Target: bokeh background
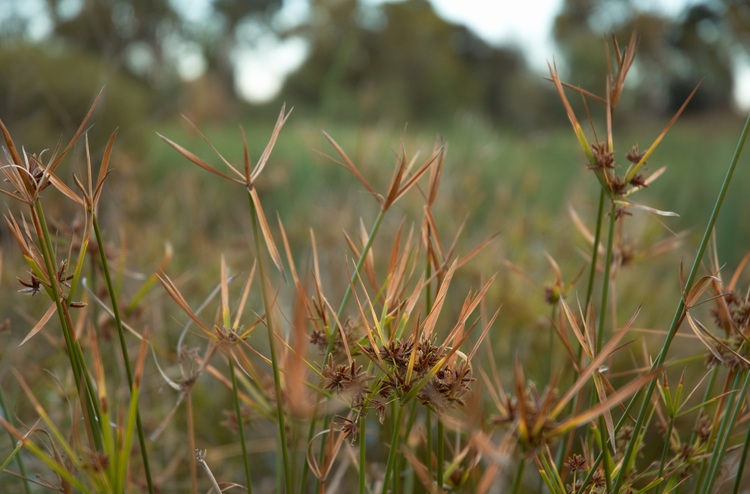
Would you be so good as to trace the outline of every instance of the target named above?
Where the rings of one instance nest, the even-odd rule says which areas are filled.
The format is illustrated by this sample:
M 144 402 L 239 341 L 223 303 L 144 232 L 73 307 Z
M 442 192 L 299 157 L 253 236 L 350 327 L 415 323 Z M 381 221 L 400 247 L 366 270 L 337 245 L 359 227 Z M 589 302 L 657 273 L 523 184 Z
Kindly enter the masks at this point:
M 750 6 L 743 0 L 542 0 L 526 2 L 485 1 L 263 0 L 1 0 L 0 15 L 0 116 L 27 151 L 39 153 L 72 133 L 99 90 L 105 88 L 89 135 L 95 156 L 111 132 L 118 128 L 116 173 L 103 207 L 123 239 L 137 238 L 143 259 L 157 258 L 165 240 L 176 246 L 178 266 L 187 267 L 193 257 L 219 245 L 247 246 L 247 221 L 232 201 L 244 201 L 189 166 L 156 136 L 157 131 L 209 157 L 211 152 L 185 124 L 184 115 L 205 132 L 229 159 L 241 160 L 240 124 L 247 132 L 255 156 L 261 152 L 282 102 L 295 109 L 261 183 L 270 216 L 280 213 L 294 242 L 307 242 L 308 227 L 325 230 L 320 241 L 340 244 L 340 228 L 349 229 L 374 212 L 351 178 L 315 152 L 330 151 L 320 131 L 325 129 L 369 172 L 386 182 L 394 150 L 403 141 L 409 153 L 428 153 L 436 136 L 448 141 L 443 222 L 455 226 L 468 217 L 467 241 L 501 231 L 511 247 L 499 248 L 496 259 L 542 257 L 563 236 L 562 246 L 570 246 L 568 205 L 588 209 L 595 185 L 589 178 L 558 98 L 546 76 L 547 64 L 555 64 L 567 82 L 603 95 L 610 35 L 625 45 L 634 31 L 639 35 L 639 53 L 616 117 L 617 148 L 622 155 L 633 145 L 649 146 L 699 80 L 703 83 L 683 116 L 651 160 L 651 171 L 665 164 L 669 171 L 647 191 L 649 205 L 681 214 L 664 226 L 653 220 L 642 221 L 663 233 L 701 228 L 712 203 L 750 101 Z M 750 227 L 741 218 L 748 173 L 741 169 L 718 229 L 719 249 L 727 263 L 737 262 L 748 248 Z M 588 108 L 600 137 L 604 135 L 603 111 L 595 103 Z M 573 99 L 581 116 L 587 110 L 578 97 Z
M 499 300 L 518 298 L 518 307 L 543 302 L 542 289 L 529 288 L 503 264 L 508 260 L 542 283 L 552 278 L 545 252 L 571 266 L 566 274 L 572 280 L 582 264 L 586 239 L 575 230 L 568 210 L 575 207 L 586 223 L 594 209 L 597 193 L 546 70 L 554 63 L 567 82 L 604 95 L 606 69 L 613 56 L 605 47 L 613 35 L 624 47 L 634 31 L 639 35 L 638 55 L 614 122 L 619 160 L 635 143 L 645 148 L 652 142 L 700 80 L 700 90 L 650 161 L 651 172 L 665 165 L 668 171 L 641 196 L 648 206 L 679 213 L 680 218 L 657 218 L 644 213 L 633 220 L 632 253 L 638 260 L 650 258 L 649 246 L 684 234 L 684 252 L 674 256 L 675 262 L 646 266 L 633 287 L 634 303 L 663 293 L 669 306 L 678 283 L 679 260 L 691 254 L 711 208 L 750 101 L 750 6 L 742 0 L 679 0 L 651 2 L 617 0 L 469 1 L 457 3 L 419 0 L 393 2 L 345 0 L 232 1 L 228 0 L 1 0 L 0 6 L 0 116 L 28 152 L 50 152 L 61 137 L 70 136 L 98 92 L 105 88 L 88 133 L 95 159 L 112 131 L 118 129 L 114 171 L 101 206 L 109 224 L 109 237 L 127 253 L 123 265 L 148 272 L 159 261 L 166 241 L 176 250 L 172 269 L 214 282 L 216 274 L 202 262 L 222 252 L 241 265 L 248 256 L 249 232 L 243 196 L 189 164 L 156 136 L 158 131 L 208 159 L 213 153 L 186 124 L 183 115 L 200 128 L 229 160 L 241 162 L 241 125 L 246 131 L 254 157 L 262 151 L 282 102 L 294 110 L 259 184 L 268 216 L 282 218 L 294 250 L 310 252 L 309 228 L 315 229 L 320 252 L 344 275 L 342 230 L 352 232 L 372 220 L 378 209 L 354 179 L 319 154 L 332 152 L 320 130 L 329 132 L 381 189 L 387 183 L 395 149 L 402 144 L 409 154 L 429 153 L 436 138 L 446 139 L 449 151 L 437 217 L 448 239 L 467 221 L 459 244 L 466 252 L 493 233 L 502 233 L 474 268 L 478 276 L 501 271 Z M 740 168 L 716 232 L 721 262 L 735 266 L 750 246 L 744 189 L 750 181 L 748 167 Z M 588 109 L 600 140 L 605 133 L 603 109 L 592 102 Z M 421 198 L 400 205 L 407 222 L 419 220 Z M 8 265 L 14 262 L 5 225 L 0 231 Z M 68 179 L 84 163 L 82 145 L 70 165 Z M 661 288 L 638 296 L 645 275 Z M 581 118 L 587 110 L 580 98 L 571 98 Z M 506 317 L 524 319 L 528 314 L 509 310 Z M 60 199 L 60 218 L 68 206 Z M 395 214 L 394 230 L 402 219 Z
M 652 2 L 613 0 L 468 1 L 464 2 L 344 0 L 171 0 L 2 0 L 0 11 L 0 116 L 26 151 L 40 153 L 72 134 L 99 90 L 105 88 L 88 133 L 95 160 L 113 129 L 119 129 L 113 171 L 102 205 L 109 237 L 121 254 L 123 267 L 145 276 L 159 263 L 166 242 L 175 248 L 171 273 L 186 273 L 200 294 L 215 281 L 219 252 L 239 266 L 247 265 L 250 242 L 244 195 L 189 164 L 156 136 L 157 131 L 218 164 L 212 152 L 182 118 L 197 125 L 227 158 L 239 164 L 242 158 L 241 126 L 247 134 L 253 157 L 262 152 L 281 104 L 295 108 L 258 185 L 268 217 L 283 219 L 294 252 L 309 260 L 312 228 L 322 257 L 332 271 L 330 283 L 344 290 L 346 249 L 341 232 L 355 232 L 374 218 L 378 208 L 352 177 L 320 155 L 333 152 L 320 131 L 331 134 L 381 190 L 387 184 L 395 151 L 402 143 L 409 154 L 428 155 L 436 138 L 447 140 L 449 150 L 436 217 L 447 240 L 466 222 L 456 252 L 467 252 L 494 233 L 501 234 L 469 270 L 467 287 L 494 272 L 501 273 L 494 300 L 506 306 L 505 318 L 522 326 L 544 303 L 542 285 L 554 280 L 546 252 L 563 264 L 565 277 L 572 280 L 584 264 L 585 236 L 576 231 L 569 212 L 572 207 L 591 225 L 598 194 L 546 71 L 554 63 L 566 82 L 603 95 L 611 35 L 625 46 L 633 32 L 639 33 L 638 55 L 614 122 L 618 160 L 635 144 L 648 147 L 700 80 L 700 90 L 649 162 L 650 172 L 667 165 L 667 172 L 640 196 L 647 206 L 679 213 L 679 218 L 660 218 L 644 213 L 636 215 L 622 248 L 646 264 L 620 290 L 632 294 L 633 307 L 648 300 L 656 303 L 644 309 L 644 325 L 659 326 L 664 304 L 671 307 L 679 282 L 679 263 L 692 255 L 731 156 L 750 100 L 750 5 L 740 0 L 679 0 Z M 735 266 L 750 247 L 750 223 L 744 220 L 750 171 L 741 166 L 716 231 L 720 262 Z M 582 119 L 587 110 L 593 120 L 591 141 L 604 138 L 605 126 L 602 106 L 571 98 Z M 403 215 L 392 215 L 392 228 L 419 221 L 422 204 L 418 194 L 399 205 Z M 659 246 L 680 238 L 682 247 L 668 263 L 652 259 Z M 85 159 L 80 145 L 63 178 L 80 171 Z M 4 224 L 0 232 L 8 267 L 16 261 Z M 7 312 L 12 320 L 34 320 L 8 298 Z M 60 232 L 72 227 L 65 217 L 67 202 L 60 197 Z M 535 287 L 506 266 L 508 261 L 540 284 Z M 9 288 L 19 274 L 7 268 L 4 283 Z
M 126 299 L 160 263 L 166 242 L 175 250 L 168 271 L 194 306 L 218 283 L 221 253 L 233 271 L 249 271 L 253 258 L 245 192 L 189 164 L 157 137 L 157 131 L 215 164 L 221 163 L 182 117 L 191 120 L 231 162 L 242 163 L 242 126 L 254 158 L 263 151 L 281 105 L 295 108 L 256 187 L 278 239 L 277 215 L 283 220 L 300 272 L 310 272 L 313 229 L 329 299 L 346 289 L 348 253 L 341 230 L 356 238 L 360 223 L 371 225 L 379 207 L 356 180 L 320 154 L 335 154 L 320 131 L 333 135 L 379 191 L 385 190 L 399 146 L 426 159 L 436 139 L 446 139 L 448 152 L 439 200 L 433 209 L 438 227 L 447 245 L 460 230 L 456 253 L 463 255 L 497 232 L 499 236 L 453 280 L 456 312 L 465 293 L 499 273 L 487 297 L 487 311 L 503 308 L 492 337 L 499 368 L 508 370 L 519 357 L 530 376 L 544 371 L 534 355 L 552 355 L 553 366 L 567 362 L 563 351 L 547 353 L 549 322 L 544 289 L 556 280 L 546 254 L 556 259 L 567 283 L 585 268 L 589 245 L 569 213 L 575 209 L 584 225 L 593 225 L 599 190 L 572 133 L 560 100 L 547 76 L 547 64 L 556 64 L 565 82 L 604 95 L 611 35 L 625 47 L 633 32 L 639 33 L 638 55 L 614 121 L 617 162 L 636 144 L 648 147 L 700 80 L 701 88 L 648 163 L 649 173 L 665 165 L 668 171 L 638 196 L 638 202 L 681 215 L 664 218 L 636 211 L 617 249 L 629 258 L 617 281 L 617 315 L 622 323 L 642 305 L 637 330 L 665 329 L 679 295 L 681 264 L 690 265 L 750 105 L 750 4 L 745 0 L 558 0 L 540 1 L 472 0 L 435 1 L 315 0 L 0 0 L 0 117 L 27 152 L 46 153 L 74 132 L 99 90 L 104 89 L 88 133 L 95 163 L 113 129 L 118 129 L 116 150 L 101 206 L 102 221 Z M 46 301 L 17 294 L 16 276 L 25 277 L 25 265 L 2 223 L 0 233 L 2 252 L 0 374 L 6 387 L 16 386 L 6 370 L 22 364 L 48 368 L 61 356 L 53 345 L 17 346 L 46 308 Z M 730 273 L 750 248 L 747 193 L 750 170 L 744 157 L 717 223 L 716 245 L 720 262 Z M 143 325 L 153 329 L 166 362 L 185 319 L 157 285 L 150 297 Z M 423 201 L 416 191 L 397 204 L 398 212 L 388 216 L 376 252 L 385 260 L 400 226 L 420 225 Z M 222 425 L 222 401 L 208 383 L 195 402 L 205 404 L 206 444 L 214 444 L 218 429 L 230 445 L 232 432 Z M 49 193 L 47 210 L 63 238 L 81 222 L 66 199 Z M 146 428 L 155 428 L 173 403 L 161 398 L 164 385 L 156 378 L 148 384 L 153 414 Z M 80 145 L 58 172 L 65 181 L 81 171 L 86 157 Z M 603 107 L 591 102 L 588 109 L 599 141 L 606 135 Z M 166 435 L 164 450 L 185 454 L 183 437 Z M 582 121 L 588 108 L 571 93 L 571 99 Z

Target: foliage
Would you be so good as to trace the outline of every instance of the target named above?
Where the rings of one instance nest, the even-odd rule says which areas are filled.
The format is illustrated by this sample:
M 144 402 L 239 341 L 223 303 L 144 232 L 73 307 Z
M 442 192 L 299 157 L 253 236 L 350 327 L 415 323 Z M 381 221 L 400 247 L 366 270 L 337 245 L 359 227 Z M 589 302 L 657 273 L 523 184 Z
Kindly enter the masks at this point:
M 29 149 L 41 150 L 58 140 L 61 130 L 72 133 L 78 125 L 70 116 L 85 113 L 90 103 L 90 97 L 103 86 L 107 86 L 112 96 L 106 97 L 97 108 L 97 127 L 89 131 L 89 137 L 98 149 L 105 144 L 109 136 L 103 129 L 120 128 L 121 137 L 135 156 L 144 151 L 143 143 L 145 139 L 144 124 L 152 118 L 154 99 L 148 87 L 134 78 L 105 66 L 100 59 L 51 44 L 33 44 L 17 42 L 11 42 L 0 46 L 0 63 L 9 69 L 0 74 L 0 89 L 5 96 L 0 106 L 4 118 L 14 123 L 14 131 Z
M 702 91 L 697 95 L 688 111 L 693 112 L 721 111 L 732 108 L 734 76 L 738 55 L 748 47 L 743 42 L 750 13 L 747 3 L 730 0 L 708 0 L 687 4 L 679 15 L 671 17 L 653 8 L 643 9 L 628 1 L 566 0 L 562 10 L 555 21 L 554 36 L 565 57 L 567 67 L 576 78 L 570 82 L 585 87 L 592 87 L 598 73 L 605 69 L 607 62 L 602 56 L 590 53 L 590 45 L 604 43 L 601 33 L 610 32 L 622 37 L 636 30 L 639 34 L 639 57 L 636 63 L 639 75 L 634 88 L 635 93 L 633 109 L 640 112 L 648 111 L 669 114 L 677 110 L 691 91 L 695 80 L 704 79 Z
M 427 0 L 387 3 L 376 9 L 352 0 L 315 3 L 311 22 L 299 31 L 310 43 L 310 55 L 301 68 L 289 77 L 283 95 L 290 101 L 319 105 L 322 113 L 370 121 L 384 117 L 406 119 L 449 118 L 460 112 L 475 113 L 496 121 L 515 122 L 521 126 L 525 120 L 532 119 L 528 107 L 519 108 L 513 104 L 514 96 L 525 88 L 534 95 L 528 100 L 545 99 L 540 79 L 531 74 L 520 52 L 512 47 L 501 48 L 490 46 L 466 27 L 450 23 L 440 18 Z
M 294 232 L 268 212 L 268 186 L 291 114 L 283 107 L 267 141 L 251 144 L 242 132 L 236 158 L 227 156 L 196 125 L 189 125 L 196 143 L 161 135 L 165 147 L 219 183 L 233 209 L 221 210 L 252 243 L 230 259 L 213 249 L 176 268 L 170 246 L 160 260 L 150 255 L 145 275 L 133 275 L 129 245 L 136 255 L 149 251 L 143 229 L 106 238 L 100 208 L 114 177 L 110 174 L 117 134 L 111 134 L 95 167 L 86 132 L 98 98 L 71 137 L 47 156 L 26 152 L 2 122 L 7 227 L 18 254 L 10 265 L 21 295 L 29 295 L 29 329 L 18 351 L 7 354 L 18 370 L 2 382 L 0 423 L 10 437 L 1 467 L 4 481 L 30 492 L 35 485 L 64 492 L 221 491 L 236 487 L 281 492 L 491 492 L 667 492 L 689 487 L 701 492 L 744 487 L 750 439 L 747 407 L 750 317 L 743 275 L 750 254 L 725 271 L 710 241 L 750 127 L 749 118 L 690 267 L 683 270 L 676 249 L 686 236 L 669 234 L 650 245 L 638 233 L 638 214 L 668 222 L 675 214 L 655 208 L 647 191 L 666 170 L 647 167 L 688 101 L 645 148 L 621 146 L 613 118 L 635 55 L 635 36 L 625 48 L 613 41 L 604 95 L 569 86 L 552 65 L 550 75 L 585 161 L 590 184 L 570 213 L 561 244 L 572 244 L 571 231 L 576 229 L 586 253 L 567 263 L 558 262 L 555 242 L 545 256 L 547 283 L 519 295 L 541 304 L 521 303 L 498 287 L 512 275 L 531 280 L 520 252 L 532 249 L 521 212 L 508 208 L 518 229 L 501 232 L 500 237 L 517 235 L 518 254 L 507 253 L 503 277 L 475 264 L 485 256 L 496 257 L 495 235 L 470 230 L 468 247 L 458 241 L 462 225 L 446 236 L 447 212 L 438 208 L 444 191 L 457 185 L 444 180 L 448 145 L 439 139 L 423 158 L 399 146 L 385 181 L 360 164 L 368 154 L 351 151 L 326 132 L 321 157 L 345 171 L 370 213 L 344 230 L 337 252 L 319 243 L 317 230 Z M 638 264 L 656 253 L 680 283 L 671 320 L 657 317 L 653 327 L 639 327 L 640 310 L 624 289 L 635 286 L 652 306 L 661 290 Z M 202 215 L 212 202 L 184 187 L 159 193 L 178 197 L 189 214 Z M 571 95 L 584 98 L 593 112 L 604 109 L 604 131 L 591 120 L 584 126 L 569 101 Z M 76 144 L 84 147 L 82 173 L 64 171 Z M 339 230 L 335 208 L 322 218 L 322 231 Z M 166 227 L 180 227 L 178 217 L 153 208 Z M 580 179 L 576 168 L 562 164 L 559 174 Z M 69 202 L 70 209 L 47 207 L 55 196 Z M 197 278 L 214 264 L 219 267 L 208 283 Z M 304 239 L 303 253 L 289 241 L 292 234 Z M 218 231 L 195 232 L 195 242 Z M 498 214 L 492 205 L 482 205 L 485 214 Z M 655 312 L 665 314 L 659 300 Z

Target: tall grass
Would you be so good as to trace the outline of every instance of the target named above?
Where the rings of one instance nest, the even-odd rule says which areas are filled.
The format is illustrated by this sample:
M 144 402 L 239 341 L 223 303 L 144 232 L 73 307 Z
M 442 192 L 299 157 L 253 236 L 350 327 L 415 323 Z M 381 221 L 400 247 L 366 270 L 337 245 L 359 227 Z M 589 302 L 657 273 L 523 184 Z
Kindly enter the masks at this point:
M 160 491 L 351 492 L 739 492 L 749 484 L 745 468 L 750 440 L 747 409 L 750 302 L 741 285 L 748 255 L 734 266 L 724 266 L 713 234 L 747 135 L 747 125 L 710 211 L 691 261 L 681 262 L 678 247 L 688 237 L 665 228 L 659 239 L 637 238 L 644 222 L 667 226 L 676 214 L 650 205 L 648 191 L 666 171 L 647 167 L 689 100 L 645 149 L 619 143 L 616 112 L 635 55 L 636 37 L 624 48 L 613 40 L 604 96 L 563 83 L 553 65 L 549 77 L 559 95 L 587 170 L 562 162 L 557 175 L 573 183 L 590 174 L 568 211 L 566 242 L 587 246 L 582 257 L 561 262 L 552 241 L 544 254 L 550 284 L 538 283 L 527 257 L 498 252 L 497 243 L 505 237 L 533 250 L 524 227 L 483 234 L 448 221 L 441 206 L 449 144 L 439 139 L 423 157 L 400 144 L 385 183 L 332 135 L 324 132 L 318 157 L 343 170 L 342 187 L 359 187 L 358 199 L 369 212 L 332 247 L 339 211 L 308 220 L 318 229 L 285 228 L 285 218 L 266 213 L 276 147 L 290 148 L 283 127 L 294 116 L 283 108 L 256 160 L 243 133 L 237 160 L 229 159 L 193 124 L 190 128 L 216 158 L 208 159 L 171 136 L 160 136 L 168 149 L 197 166 L 204 177 L 222 181 L 222 193 L 233 197 L 231 210 L 209 211 L 210 200 L 190 202 L 187 190 L 171 190 L 197 218 L 226 217 L 251 241 L 211 257 L 198 256 L 175 268 L 170 245 L 145 274 L 132 273 L 128 248 L 145 253 L 164 238 L 147 239 L 131 231 L 118 239 L 98 209 L 117 175 L 110 174 L 116 143 L 112 134 L 96 171 L 85 130 L 96 102 L 71 139 L 45 160 L 18 147 L 3 123 L 8 228 L 26 266 L 3 266 L 17 276 L 19 293 L 46 299 L 20 346 L 38 349 L 38 361 L 17 362 L 10 379 L 0 383 L 1 424 L 8 433 L 0 485 L 25 491 L 104 492 Z M 661 269 L 680 281 L 680 294 L 665 308 L 653 276 L 639 277 L 638 263 L 657 255 Z M 60 171 L 75 147 L 82 149 L 84 176 Z M 315 212 L 326 199 L 305 181 L 295 184 Z M 530 281 L 528 293 L 511 294 L 500 285 L 513 283 L 511 275 Z M 162 218 L 165 233 L 184 229 L 199 234 L 173 216 Z M 574 113 L 571 96 L 585 100 L 586 118 Z M 500 256 L 504 268 L 498 275 L 485 267 Z M 639 324 L 641 311 L 657 315 L 647 328 Z M 522 223 L 522 211 L 502 211 Z M 218 235 L 207 219 L 203 235 Z M 521 304 L 523 298 L 536 297 L 544 304 Z M 497 214 L 486 204 L 476 214 Z M 271 186 L 284 188 L 284 174 Z M 632 301 L 635 288 L 644 307 Z

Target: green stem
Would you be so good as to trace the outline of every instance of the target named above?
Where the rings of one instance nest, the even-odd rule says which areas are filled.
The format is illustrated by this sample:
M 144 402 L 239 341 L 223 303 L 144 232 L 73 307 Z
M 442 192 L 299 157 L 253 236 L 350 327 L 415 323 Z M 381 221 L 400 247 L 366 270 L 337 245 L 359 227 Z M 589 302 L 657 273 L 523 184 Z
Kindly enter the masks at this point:
M 97 215 L 93 215 L 93 226 L 100 254 L 102 270 L 110 298 L 115 322 L 117 329 L 122 358 L 124 362 L 130 392 L 134 389 L 133 374 L 126 342 L 124 328 L 116 292 L 113 285 L 108 261 L 106 255 L 103 238 L 98 222 Z M 152 479 L 147 449 L 146 439 L 140 415 L 139 408 L 136 408 L 136 423 L 141 453 L 148 490 L 150 494 L 154 494 L 154 487 Z
M 665 467 L 667 461 L 667 457 L 671 447 L 671 435 L 673 430 L 674 422 L 674 417 L 670 416 L 668 426 L 667 432 L 665 436 L 665 440 L 661 458 L 657 478 L 661 478 L 663 475 Z M 660 483 L 657 490 L 657 494 L 662 493 L 662 487 Z
M 275 344 L 276 335 L 274 318 L 272 316 L 272 296 L 269 292 L 268 285 L 268 279 L 261 247 L 261 233 L 258 221 L 257 212 L 251 196 L 248 194 L 251 213 L 253 233 L 258 267 L 261 283 L 262 296 L 266 318 L 266 326 L 268 331 L 269 349 L 270 353 L 275 387 L 277 416 L 279 431 L 279 438 L 282 457 L 286 492 L 292 494 L 292 486 L 291 471 L 289 467 L 289 458 L 285 426 L 285 417 L 283 407 L 283 397 L 281 385 L 281 380 Z
M 400 427 L 403 415 L 403 406 L 398 403 L 395 405 L 396 411 L 392 427 L 393 427 L 391 440 L 382 489 L 382 494 L 387 494 L 392 474 L 393 475 L 399 475 L 395 472 L 396 458 L 400 449 Z
M 368 254 L 385 215 L 385 211 L 381 209 L 378 214 L 372 227 L 369 234 L 368 239 L 361 253 L 355 268 L 345 292 L 337 312 L 336 321 L 341 321 L 347 304 L 351 297 L 352 292 L 352 288 L 358 279 L 359 274 Z M 332 330 L 327 334 L 328 338 L 328 344 L 324 355 L 323 362 L 327 362 L 329 356 L 333 351 L 336 334 L 338 330 L 338 322 L 334 321 Z M 317 424 L 317 414 L 318 410 L 316 405 L 315 413 L 313 414 L 313 418 L 310 422 L 307 439 L 308 444 L 314 437 Z M 321 444 L 321 454 L 324 446 Z
M 742 452 L 740 458 L 740 460 L 736 474 L 736 478 L 733 490 L 733 494 L 738 494 L 742 485 L 743 475 L 744 469 L 747 464 L 748 457 L 748 453 L 750 448 L 750 427 L 749 427 L 746 434 L 743 444 Z
M 354 271 L 348 284 L 337 313 L 337 318 L 328 337 L 328 344 L 323 361 L 327 363 L 328 356 L 332 353 L 338 328 L 338 323 L 341 322 L 345 308 L 351 296 L 353 288 L 358 279 L 361 269 L 365 262 L 367 257 L 383 219 L 386 211 L 381 209 L 378 214 L 372 227 L 365 245 L 360 255 Z
M 433 478 L 434 473 L 432 458 L 433 445 L 432 434 L 432 413 L 430 408 L 426 406 L 426 452 L 424 460 L 429 474 L 429 478 Z M 425 314 L 429 314 L 433 307 L 432 283 L 430 281 L 425 288 L 425 302 L 426 310 Z M 426 279 L 430 279 L 432 275 L 432 264 L 429 256 L 426 256 L 426 262 L 425 271 Z M 440 473 L 438 481 L 438 490 L 442 489 L 442 484 L 443 468 L 442 466 L 437 469 Z M 439 430 L 442 426 L 438 418 Z M 427 248 L 425 252 L 429 252 Z
M 15 460 L 18 466 L 21 480 L 24 487 L 24 492 L 27 494 L 31 494 L 31 488 L 29 484 L 28 477 L 23 459 L 20 452 L 15 456 Z M 9 421 L 11 416 L 8 412 L 4 399 L 4 394 L 1 387 L 0 390 L 0 411 L 3 417 L 6 417 Z M 8 431 L 9 438 L 12 446 L 16 444 L 16 440 L 12 434 Z
M 95 394 L 80 346 L 76 338 L 72 322 L 69 317 L 68 307 L 64 300 L 59 288 L 56 273 L 54 253 L 48 228 L 41 202 L 35 202 L 34 207 L 35 218 L 38 218 L 40 247 L 49 279 L 50 288 L 66 344 L 73 374 L 80 401 L 90 443 L 98 451 L 102 451 L 101 423 L 95 428 L 94 423 L 101 415 Z
M 445 436 L 444 425 L 440 417 L 437 417 L 437 484 L 439 490 L 441 493 L 444 485 L 444 470 L 445 466 L 444 464 L 445 460 L 444 456 L 445 446 Z
M 362 410 L 358 419 L 359 423 L 359 494 L 366 494 L 366 417 L 366 413 Z
M 234 361 L 230 351 L 227 356 L 228 357 L 230 373 L 232 380 L 232 387 L 234 402 L 235 412 L 237 419 L 238 433 L 241 446 L 244 467 L 246 479 L 247 493 L 252 494 L 250 465 L 245 436 L 239 396 L 240 391 L 239 390 L 236 377 Z
M 614 246 L 614 234 L 616 222 L 616 216 L 617 208 L 616 203 L 612 200 L 610 211 L 606 256 L 602 285 L 602 295 L 600 304 L 598 325 L 597 329 L 596 354 L 598 355 L 603 345 L 605 320 L 606 320 L 609 294 L 612 258 Z M 592 394 L 593 399 L 595 399 L 596 394 Z
M 603 469 L 605 477 L 606 492 L 611 492 L 611 469 L 612 463 L 609 449 L 607 445 L 607 432 L 605 420 L 603 414 L 599 418 L 599 422 L 600 438 L 603 457 L 604 467 Z
M 430 479 L 435 475 L 435 471 L 433 467 L 432 457 L 433 445 L 432 422 L 432 415 L 431 410 L 427 407 L 425 420 L 426 438 L 425 464 L 427 467 Z
M 418 405 L 417 400 L 413 400 L 411 405 L 405 428 L 401 435 L 404 437 L 408 438 L 416 420 Z M 409 490 L 404 490 L 401 486 L 401 475 L 395 475 L 393 484 L 394 486 L 393 493 L 405 492 L 412 492 Z M 403 462 L 404 458 L 403 455 L 397 455 L 396 459 L 395 470 L 397 472 L 403 471 Z M 409 477 L 413 477 L 413 470 L 410 463 L 406 465 L 409 467 L 405 475 L 408 481 Z
M 607 311 L 609 304 L 609 291 L 611 280 L 611 275 L 612 255 L 614 247 L 614 234 L 616 222 L 616 216 L 617 208 L 616 203 L 612 200 L 609 216 L 609 223 L 605 261 L 602 283 L 602 288 L 598 322 L 596 334 L 595 355 L 599 354 L 603 345 L 604 335 L 604 328 L 606 323 Z M 607 446 L 608 442 L 606 424 L 603 416 L 599 416 L 599 432 L 604 464 L 604 469 L 606 485 L 606 491 L 610 492 L 611 486 L 610 455 L 610 451 Z M 591 406 L 593 407 L 598 397 L 596 390 L 594 389 L 591 394 Z
M 522 483 L 523 475 L 525 468 L 525 462 L 526 464 L 525 458 L 521 458 L 516 471 L 516 475 L 514 476 L 513 483 L 511 491 L 512 494 L 519 494 Z
M 738 144 L 717 198 L 704 233 L 695 259 L 685 284 L 684 294 L 689 293 L 697 275 L 725 197 L 738 163 L 745 142 L 750 131 L 750 114 L 749 114 L 739 140 Z M 685 305 L 683 296 L 680 300 L 675 311 L 671 324 L 661 350 L 650 369 L 657 369 L 661 367 L 666 359 L 667 353 L 684 317 Z M 655 389 L 658 377 L 653 377 L 644 395 L 641 407 L 634 426 L 635 435 L 639 433 L 649 409 L 651 397 Z M 630 440 L 622 460 L 622 468 L 615 482 L 613 492 L 618 493 L 624 482 L 628 465 L 634 452 L 635 440 Z M 631 401 L 638 399 L 637 393 Z
M 604 217 L 604 206 L 607 196 L 605 189 L 601 187 L 595 232 L 592 249 L 590 266 L 584 310 L 587 310 L 592 298 L 596 272 L 596 267 L 598 259 L 598 249 L 600 242 L 602 225 Z
M 595 282 L 596 269 L 598 258 L 598 248 L 600 243 L 603 220 L 604 220 L 604 207 L 607 196 L 606 190 L 601 187 L 597 214 L 595 232 L 592 247 L 591 258 L 584 310 L 588 310 L 589 305 L 593 296 L 593 290 Z M 556 464 L 558 471 L 562 471 L 564 467 L 565 456 L 568 451 L 569 441 L 573 437 L 574 431 L 571 432 L 563 437 L 560 445 L 557 451 Z M 579 394 L 577 394 L 572 399 L 568 408 L 568 412 L 575 410 L 578 405 Z M 577 352 L 577 359 L 580 363 L 583 348 L 580 345 Z
M 750 373 L 744 372 L 744 381 L 738 395 L 734 392 L 732 398 L 735 404 L 731 414 L 727 413 L 723 420 L 718 439 L 717 445 L 714 449 L 706 480 L 706 485 L 703 492 L 713 492 L 714 485 L 718 477 L 718 471 L 721 465 L 723 457 L 740 413 L 743 408 L 745 403 L 745 399 L 750 383 Z M 736 374 L 732 388 L 736 391 L 739 385 L 742 373 Z

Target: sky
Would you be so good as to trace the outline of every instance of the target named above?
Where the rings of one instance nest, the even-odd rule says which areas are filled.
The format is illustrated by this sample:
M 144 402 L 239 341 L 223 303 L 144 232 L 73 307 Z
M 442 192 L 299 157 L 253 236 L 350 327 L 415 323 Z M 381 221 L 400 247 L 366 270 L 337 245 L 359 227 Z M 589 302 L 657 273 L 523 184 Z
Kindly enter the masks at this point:
M 531 67 L 541 72 L 546 72 L 547 62 L 556 57 L 551 31 L 556 16 L 562 7 L 563 0 L 430 0 L 437 13 L 448 21 L 466 25 L 491 45 L 511 44 L 521 49 Z M 294 39 L 280 45 L 270 38 L 255 49 L 238 55 L 238 88 L 241 95 L 249 101 L 260 102 L 271 99 L 281 88 L 284 78 L 304 61 L 306 54 L 306 45 L 302 39 Z M 742 59 L 735 62 L 736 91 L 735 98 L 740 108 L 750 109 L 750 60 Z M 679 15 L 687 6 L 702 0 L 631 0 L 633 4 L 643 10 L 652 10 L 664 15 Z M 281 18 L 293 25 L 309 13 L 309 0 L 285 0 Z M 367 3 L 374 4 L 397 0 L 362 0 Z
M 521 49 L 531 67 L 541 72 L 546 72 L 547 62 L 555 58 L 555 49 L 552 39 L 551 30 L 556 16 L 562 7 L 563 0 L 430 0 L 437 13 L 450 22 L 464 24 L 490 44 L 501 45 L 511 44 Z M 292 38 L 281 44 L 272 36 L 260 39 L 253 49 L 238 51 L 235 57 L 238 91 L 246 99 L 252 102 L 262 102 L 273 98 L 281 88 L 285 77 L 303 63 L 307 53 L 306 43 L 300 38 Z M 750 58 L 735 59 L 735 98 L 740 108 L 750 109 Z M 642 10 L 652 10 L 665 15 L 677 15 L 692 3 L 697 3 L 702 0 L 630 0 Z M 180 53 L 178 70 L 187 79 L 199 76 L 205 68 L 199 48 L 184 46 L 184 53 Z M 279 21 L 290 26 L 298 24 L 310 13 L 309 0 L 285 0 Z M 211 0 L 179 0 L 186 16 L 200 22 L 205 20 Z M 39 10 L 45 0 L 0 0 L 0 7 L 7 6 L 32 12 Z M 41 36 L 50 29 L 50 20 L 40 16 L 32 17 L 36 23 L 33 30 Z M 366 3 L 375 4 L 396 0 L 360 0 Z M 68 0 L 69 5 L 75 5 L 84 0 Z
M 563 4 L 561 0 L 430 0 L 436 12 L 442 17 L 452 22 L 466 25 L 491 44 L 514 43 L 523 50 L 531 66 L 543 70 L 554 55 L 550 32 L 554 19 Z M 244 97 L 252 101 L 261 101 L 272 98 L 280 88 L 284 76 L 303 62 L 305 55 L 305 45 L 300 39 L 282 46 L 273 47 L 269 44 L 240 56 L 239 90 Z M 292 22 L 308 12 L 306 0 L 285 0 L 284 15 Z M 658 0 L 662 2 L 684 2 L 684 0 Z M 365 0 L 374 5 L 384 0 Z

